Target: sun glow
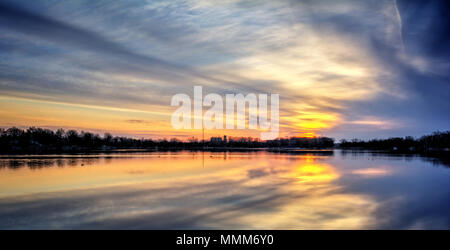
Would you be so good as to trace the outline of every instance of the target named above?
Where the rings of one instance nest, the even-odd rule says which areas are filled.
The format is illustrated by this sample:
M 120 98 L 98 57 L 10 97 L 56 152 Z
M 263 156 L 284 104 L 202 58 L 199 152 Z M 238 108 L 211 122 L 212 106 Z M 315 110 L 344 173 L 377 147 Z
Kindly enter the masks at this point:
M 315 160 L 319 159 L 315 156 L 305 156 L 304 161 L 300 165 L 295 167 L 295 170 L 291 173 L 297 179 L 299 183 L 312 183 L 317 184 L 324 183 L 328 183 L 339 178 L 341 176 L 337 172 L 331 165 L 319 163 Z
M 315 133 L 313 132 L 303 132 L 305 133 L 301 133 L 300 132 L 299 137 L 308 138 L 314 138 L 319 136 Z

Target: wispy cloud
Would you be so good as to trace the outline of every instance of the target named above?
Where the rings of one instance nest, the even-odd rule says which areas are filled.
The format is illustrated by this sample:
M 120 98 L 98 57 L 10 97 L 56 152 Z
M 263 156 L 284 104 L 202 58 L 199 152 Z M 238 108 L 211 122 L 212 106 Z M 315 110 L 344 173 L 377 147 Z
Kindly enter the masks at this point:
M 206 91 L 223 94 L 237 92 L 280 93 L 283 135 L 300 135 L 304 133 L 326 134 L 341 138 L 359 131 L 360 135 L 373 133 L 379 136 L 410 133 L 414 135 L 449 126 L 450 120 L 440 114 L 449 112 L 449 72 L 448 22 L 442 12 L 447 3 L 439 1 L 428 4 L 389 0 L 381 1 L 212 1 L 84 1 L 55 3 L 44 1 L 0 1 L 0 87 L 3 96 L 7 96 L 75 105 L 85 105 L 148 111 L 170 115 L 169 101 L 172 95 L 182 92 L 192 94 L 193 85 L 204 85 Z M 155 121 L 161 125 L 165 120 L 155 115 L 120 118 L 118 113 L 109 120 L 119 119 L 124 124 L 131 120 Z M 166 128 L 171 124 L 168 118 L 160 134 L 175 134 Z M 53 125 L 62 120 L 59 116 Z M 27 124 L 25 117 L 21 122 Z

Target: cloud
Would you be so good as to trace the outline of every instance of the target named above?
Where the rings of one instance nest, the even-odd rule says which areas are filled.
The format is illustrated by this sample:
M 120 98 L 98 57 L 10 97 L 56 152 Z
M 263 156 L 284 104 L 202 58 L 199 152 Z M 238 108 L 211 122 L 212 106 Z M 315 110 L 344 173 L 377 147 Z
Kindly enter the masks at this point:
M 238 92 L 247 93 L 279 93 L 281 97 L 281 123 L 284 135 L 299 135 L 306 133 L 331 135 L 340 138 L 350 136 L 355 125 L 347 121 L 361 121 L 367 116 L 405 126 L 389 126 L 375 133 L 373 126 L 359 126 L 360 135 L 374 133 L 380 136 L 413 134 L 418 135 L 449 126 L 449 119 L 439 114 L 450 112 L 448 51 L 445 12 L 446 3 L 439 1 L 429 4 L 387 1 L 258 1 L 226 1 L 221 3 L 205 1 L 170 1 L 162 2 L 134 1 L 96 2 L 83 1 L 55 4 L 39 0 L 30 5 L 28 1 L 3 1 L 0 5 L 0 39 L 0 88 L 5 95 L 88 105 L 108 106 L 171 113 L 168 104 L 171 96 L 177 93 L 192 94 L 193 85 L 204 85 L 206 91 L 222 94 Z
M 14 30 L 30 35 L 36 36 L 43 39 L 53 41 L 61 44 L 95 52 L 119 58 L 124 58 L 137 64 L 143 63 L 157 67 L 161 69 L 165 68 L 181 70 L 182 68 L 154 57 L 140 55 L 133 52 L 121 45 L 110 41 L 100 35 L 48 17 L 34 13 L 13 5 L 0 3 L 0 17 L 2 21 L 2 26 Z
M 129 120 L 126 120 L 125 122 L 133 124 L 142 124 L 149 125 L 153 123 L 150 121 L 140 120 L 133 119 Z

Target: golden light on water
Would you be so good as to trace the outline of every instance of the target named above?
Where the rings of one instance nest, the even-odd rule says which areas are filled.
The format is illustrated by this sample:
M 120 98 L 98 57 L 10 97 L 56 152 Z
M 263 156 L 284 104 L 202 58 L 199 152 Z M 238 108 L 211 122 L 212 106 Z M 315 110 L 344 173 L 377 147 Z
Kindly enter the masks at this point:
M 257 1 L 240 0 L 164 1 L 116 1 L 112 4 L 88 4 L 84 1 L 39 1 L 0 2 L 0 128 L 2 132 L 0 163 L 0 229 L 358 229 L 450 229 L 449 175 L 445 141 L 445 132 L 419 138 L 424 134 L 448 130 L 449 76 L 448 17 L 441 12 L 448 4 L 390 0 L 382 1 Z M 217 127 L 172 126 L 172 116 L 178 107 L 171 102 L 178 93 L 187 98 L 192 111 L 186 111 L 205 123 L 205 112 L 214 110 Z M 365 143 L 366 148 L 384 148 L 393 152 L 347 150 L 346 144 L 338 144 L 332 149 L 302 149 L 314 145 L 332 146 L 332 137 L 335 141 L 386 138 L 393 140 Z M 221 128 L 220 124 L 237 124 L 240 114 L 228 120 L 221 117 L 234 106 L 247 109 L 243 123 L 255 125 L 249 113 L 259 113 L 258 128 Z M 276 126 L 265 126 L 261 116 L 265 103 L 258 102 L 266 95 L 279 97 L 279 110 L 272 110 L 272 98 L 267 102 L 270 124 L 277 113 Z M 52 136 L 34 128 L 24 134 L 13 127 L 23 130 L 33 127 L 54 130 L 78 130 L 78 138 L 68 133 Z M 225 103 L 228 94 L 247 96 L 245 105 Z M 270 132 L 280 140 L 261 143 L 263 132 Z M 198 106 L 200 96 L 195 96 L 196 85 L 202 87 L 202 105 Z M 5 155 L 10 152 L 35 152 L 40 155 Z M 102 140 L 86 131 L 102 136 L 109 132 L 115 137 Z M 161 152 L 165 150 L 178 150 L 178 146 L 200 151 Z M 136 149 L 122 149 L 126 145 L 141 145 Z M 217 143 L 225 136 L 232 143 Z M 154 140 L 131 141 L 122 137 Z M 40 154 L 61 149 L 54 155 Z M 236 148 L 240 145 L 266 148 Z M 216 96 L 210 104 L 205 97 Z M 253 105 L 253 95 L 261 98 Z M 168 143 L 178 140 L 194 143 Z M 207 150 L 222 150 L 231 152 L 207 152 Z M 407 136 L 418 138 L 413 143 Z M 197 143 L 212 138 L 210 143 Z M 291 137 L 316 138 L 308 140 Z
M 336 172 L 335 172 L 331 166 L 323 164 L 317 164 L 307 163 L 305 164 L 300 166 L 294 170 L 294 174 L 296 175 L 299 182 L 317 183 L 317 184 L 325 182 L 330 182 L 340 177 L 339 176 Z
M 327 156 L 292 156 L 263 153 L 246 154 L 236 153 L 157 153 L 131 156 L 114 154 L 112 158 L 83 158 L 35 160 L 17 159 L 17 164 L 25 166 L 17 169 L 0 169 L 0 198 L 5 199 L 13 197 L 19 200 L 40 199 L 46 197 L 72 197 L 98 195 L 114 200 L 116 204 L 136 203 L 137 199 L 146 206 L 134 212 L 119 209 L 121 218 L 132 217 L 169 209 L 160 202 L 163 198 L 169 202 L 183 203 L 184 211 L 189 211 L 195 216 L 206 216 L 203 224 L 223 229 L 230 228 L 256 229 L 261 228 L 281 229 L 322 228 L 360 228 L 370 222 L 371 211 L 376 206 L 369 197 L 341 192 L 341 188 L 336 182 L 340 177 L 337 168 L 326 161 Z M 334 219 L 322 218 L 322 214 L 333 214 Z M 2 166 L 12 163 L 1 159 Z M 97 203 L 95 209 L 103 209 Z M 348 214 L 348 210 L 355 211 Z M 268 216 L 272 220 L 265 220 Z
M 179 228 L 242 229 L 368 229 L 381 227 L 395 216 L 394 222 L 402 217 L 392 213 L 413 212 L 408 208 L 426 205 L 422 201 L 426 193 L 432 192 L 436 194 L 436 185 L 441 187 L 445 196 L 445 186 L 449 174 L 448 169 L 433 167 L 422 159 L 390 160 L 382 156 L 376 160 L 367 160 L 367 156 L 354 158 L 347 155 L 311 154 L 301 155 L 261 152 L 167 152 L 73 156 L 75 155 L 13 157 L 0 159 L 0 204 L 7 205 L 8 210 L 2 210 L 2 214 L 28 208 L 32 210 L 31 214 L 39 214 L 37 228 L 89 228 L 93 222 L 100 227 L 124 228 L 128 226 L 145 228 L 168 229 L 174 222 Z M 433 186 L 422 185 L 414 192 L 410 192 L 411 184 L 409 177 L 427 176 L 434 175 Z M 379 191 L 372 189 L 384 183 L 383 179 L 396 182 L 391 196 L 383 188 Z M 420 224 L 406 225 L 413 228 L 424 226 L 448 227 L 436 216 L 432 225 Z M 27 220 L 27 217 L 15 217 L 16 222 Z M 8 227 L 17 228 L 22 224 L 13 223 Z M 405 168 L 406 161 L 415 167 Z M 391 213 L 379 215 L 388 208 Z M 9 217 L 1 223 L 10 222 Z

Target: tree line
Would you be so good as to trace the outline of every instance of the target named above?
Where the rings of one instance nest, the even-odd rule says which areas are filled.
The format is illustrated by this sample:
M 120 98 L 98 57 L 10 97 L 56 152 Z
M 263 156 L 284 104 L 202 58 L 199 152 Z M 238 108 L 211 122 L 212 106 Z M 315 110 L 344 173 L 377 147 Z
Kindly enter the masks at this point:
M 65 152 L 68 151 L 82 151 L 98 149 L 102 150 L 130 148 L 155 149 L 179 149 L 188 148 L 200 149 L 207 147 L 248 148 L 292 147 L 307 148 L 330 148 L 334 146 L 334 139 L 325 137 L 315 138 L 295 138 L 297 137 L 279 139 L 267 141 L 262 141 L 252 138 L 230 138 L 229 140 L 220 142 L 208 141 L 199 141 L 193 138 L 185 142 L 177 139 L 164 140 L 141 139 L 137 139 L 125 137 L 119 137 L 106 133 L 102 136 L 89 132 L 59 129 L 55 131 L 48 129 L 32 127 L 25 129 L 13 127 L 6 129 L 0 129 L 0 153 L 38 152 L 59 151 Z
M 450 149 L 450 131 L 440 132 L 439 131 L 431 134 L 423 136 L 419 138 L 415 138 L 410 136 L 404 137 L 397 137 L 385 139 L 381 139 L 363 140 L 354 139 L 349 141 L 345 140 L 341 140 L 339 146 L 342 148 L 358 148 L 367 149 L 382 150 L 405 151 L 414 151 L 421 152 L 437 150 Z
M 350 140 L 341 140 L 339 144 L 335 146 L 334 139 L 326 137 L 310 138 L 301 138 L 297 137 L 285 138 L 280 138 L 275 140 L 263 141 L 253 138 L 232 138 L 222 141 L 202 141 L 192 138 L 187 141 L 181 141 L 177 139 L 166 140 L 138 139 L 114 136 L 109 133 L 102 135 L 81 131 L 59 129 L 55 131 L 48 129 L 32 127 L 26 129 L 14 128 L 0 129 L 0 153 L 40 152 L 55 151 L 83 151 L 96 149 L 102 150 L 132 148 L 151 149 L 201 149 L 206 147 L 215 148 L 313 148 L 321 149 L 330 148 L 337 146 L 344 149 L 356 148 L 361 149 L 388 150 L 400 151 L 421 152 L 446 149 L 450 149 L 450 131 L 438 132 L 418 138 L 410 137 L 399 137 L 384 139 L 360 140 L 356 139 Z

